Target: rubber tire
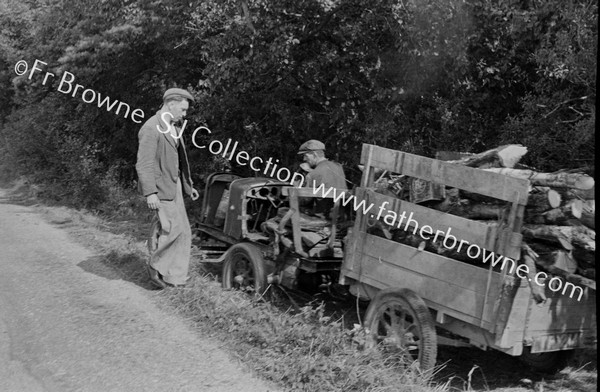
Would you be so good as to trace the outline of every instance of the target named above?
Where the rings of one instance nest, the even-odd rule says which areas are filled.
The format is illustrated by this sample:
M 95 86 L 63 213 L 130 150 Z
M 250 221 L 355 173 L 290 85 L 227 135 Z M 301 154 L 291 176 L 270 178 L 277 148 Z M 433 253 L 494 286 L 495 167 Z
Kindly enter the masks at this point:
M 391 305 L 398 306 L 409 313 L 414 318 L 414 323 L 420 335 L 418 360 L 420 370 L 424 372 L 432 369 L 435 365 L 437 354 L 437 337 L 435 329 L 435 324 L 430 312 L 424 301 L 414 292 L 408 289 L 386 289 L 379 292 L 371 302 L 367 309 L 365 319 L 365 325 L 368 331 L 367 336 L 367 342 L 369 346 L 374 347 L 379 343 L 377 340 L 377 325 L 383 312 Z
M 535 370 L 544 373 L 554 374 L 566 367 L 568 360 L 574 355 L 574 350 L 568 350 L 539 353 L 531 353 L 531 347 L 523 347 L 523 352 L 519 358 L 523 362 Z
M 231 247 L 228 252 L 223 264 L 222 275 L 222 287 L 226 289 L 233 289 L 237 288 L 233 280 L 234 276 L 234 269 L 237 263 L 245 259 L 248 264 L 252 275 L 254 289 L 254 293 L 261 296 L 267 288 L 267 277 L 263 257 L 261 251 L 254 245 L 246 243 L 239 243 Z

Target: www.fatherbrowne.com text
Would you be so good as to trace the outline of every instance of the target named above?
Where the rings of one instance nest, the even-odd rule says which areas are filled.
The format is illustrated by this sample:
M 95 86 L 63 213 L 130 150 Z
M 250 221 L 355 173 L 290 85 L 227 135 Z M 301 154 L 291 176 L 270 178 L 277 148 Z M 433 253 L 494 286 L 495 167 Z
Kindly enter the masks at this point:
M 530 270 L 527 264 L 517 264 L 514 260 L 481 247 L 466 240 L 460 240 L 451 234 L 451 227 L 445 232 L 441 230 L 434 230 L 431 226 L 427 225 L 420 226 L 412 211 L 407 217 L 405 210 L 399 215 L 394 211 L 385 209 L 389 202 L 385 201 L 376 210 L 374 204 L 367 205 L 366 200 L 358 200 L 355 196 L 331 187 L 327 189 L 323 183 L 317 187 L 314 183 L 308 185 L 312 187 L 313 194 L 322 197 L 332 197 L 334 202 L 338 202 L 343 206 L 351 205 L 356 213 L 360 212 L 368 217 L 373 217 L 378 220 L 382 218 L 383 222 L 392 227 L 406 231 L 412 231 L 412 235 L 418 235 L 425 240 L 430 240 L 435 243 L 439 238 L 443 246 L 449 250 L 453 250 L 457 252 L 465 251 L 468 257 L 472 259 L 481 259 L 482 263 L 490 263 L 492 267 L 499 265 L 502 272 L 507 266 L 510 274 L 515 273 L 519 278 L 534 282 L 540 286 L 547 286 L 553 293 L 561 291 L 564 296 L 570 288 L 570 299 L 577 291 L 579 294 L 577 300 L 580 301 L 584 293 L 583 288 L 562 280 L 555 276 L 548 280 L 548 274 L 542 271 L 536 273 L 533 279 L 529 277 Z

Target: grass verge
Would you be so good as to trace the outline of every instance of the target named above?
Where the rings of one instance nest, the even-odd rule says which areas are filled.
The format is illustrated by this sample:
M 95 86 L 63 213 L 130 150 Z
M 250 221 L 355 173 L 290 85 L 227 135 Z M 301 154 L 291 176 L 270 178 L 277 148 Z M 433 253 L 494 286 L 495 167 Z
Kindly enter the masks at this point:
M 256 300 L 241 292 L 223 290 L 213 276 L 207 275 L 199 262 L 192 260 L 190 284 L 184 289 L 167 289 L 156 293 L 157 302 L 188 320 L 201 334 L 221 341 L 230 352 L 260 377 L 275 382 L 287 391 L 308 391 L 381 392 L 386 391 L 409 392 L 447 392 L 447 384 L 437 384 L 414 368 L 398 365 L 398 361 L 391 357 L 385 357 L 375 350 L 365 350 L 363 332 L 359 327 L 348 331 L 340 320 L 334 320 L 326 317 L 323 303 L 285 311 L 262 299 Z M 63 207 L 40 207 L 49 222 L 59 225 L 99 254 L 95 261 L 112 267 L 118 277 L 151 290 L 144 267 L 147 256 L 145 244 L 129 234 L 119 233 L 124 222 L 114 223 L 93 215 Z M 97 268 L 94 273 L 102 273 Z

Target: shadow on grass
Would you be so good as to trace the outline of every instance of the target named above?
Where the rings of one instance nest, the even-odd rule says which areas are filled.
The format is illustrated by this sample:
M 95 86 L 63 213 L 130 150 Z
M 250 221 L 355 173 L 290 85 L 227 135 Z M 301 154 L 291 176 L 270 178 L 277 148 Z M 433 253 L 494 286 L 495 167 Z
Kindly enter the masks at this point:
M 476 348 L 466 348 L 444 347 L 440 346 L 438 350 L 438 365 L 445 364 L 444 368 L 437 374 L 436 379 L 440 381 L 451 380 L 449 386 L 461 390 L 490 390 L 510 388 L 536 388 L 548 391 L 561 391 L 566 384 L 571 392 L 587 392 L 591 390 L 596 390 L 597 375 L 596 350 L 578 350 L 574 358 L 569 361 L 567 368 L 555 374 L 544 373 L 536 371 L 516 358 L 494 350 L 483 351 Z
M 156 290 L 156 288 L 150 281 L 146 269 L 146 262 L 145 258 L 135 253 L 123 253 L 112 250 L 104 254 L 91 257 L 79 263 L 78 266 L 85 271 L 110 280 L 122 280 L 130 282 L 146 290 Z

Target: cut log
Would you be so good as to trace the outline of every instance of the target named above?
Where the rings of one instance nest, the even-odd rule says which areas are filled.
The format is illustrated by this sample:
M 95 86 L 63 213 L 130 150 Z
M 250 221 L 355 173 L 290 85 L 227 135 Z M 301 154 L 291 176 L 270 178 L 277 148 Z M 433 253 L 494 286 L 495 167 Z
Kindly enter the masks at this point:
M 569 250 L 573 249 L 570 239 L 570 232 L 568 235 L 560 231 L 562 230 L 553 230 L 552 228 L 557 226 L 535 225 L 524 225 L 522 229 L 522 233 L 525 238 L 542 240 L 553 243 L 561 245 L 564 249 Z
M 575 247 L 572 251 L 574 257 L 578 264 L 580 268 L 595 268 L 595 252 Z
M 576 199 L 572 199 L 568 201 L 565 204 L 564 208 L 569 211 L 569 214 L 573 216 L 572 217 L 577 219 L 581 219 L 582 215 L 583 215 L 584 203 L 582 200 Z
M 526 209 L 532 213 L 539 213 L 547 211 L 552 209 L 557 208 L 561 205 L 562 198 L 559 192 L 548 187 L 534 187 L 529 195 L 527 204 Z
M 526 222 L 528 223 L 539 224 L 558 225 L 575 226 L 579 224 L 578 219 L 582 217 L 583 204 L 581 200 L 572 200 L 564 206 L 552 209 L 540 214 L 527 214 L 530 211 L 526 210 Z
M 509 145 L 497 148 L 498 151 L 497 154 L 500 159 L 502 166 L 506 168 L 513 168 L 527 152 L 527 148 L 521 145 Z
M 572 250 L 574 246 L 578 247 L 587 251 L 595 252 L 595 231 L 589 229 L 584 226 L 565 226 L 543 225 L 532 225 L 528 224 L 523 226 L 522 233 L 526 238 L 533 238 L 559 244 L 566 250 Z
M 557 250 L 557 245 L 555 244 L 550 244 L 546 242 L 540 242 L 533 240 L 535 239 L 530 239 L 527 243 L 527 244 L 536 254 L 541 255 L 547 255 Z
M 595 280 L 595 269 L 593 268 L 589 268 L 587 269 L 579 269 L 578 271 L 579 275 L 580 275 L 589 279 Z
M 579 275 L 568 272 L 568 271 L 555 266 L 555 261 L 552 260 L 553 257 L 557 257 L 557 254 L 553 253 L 549 255 L 539 255 L 529 247 L 527 243 L 522 243 L 523 254 L 531 257 L 540 268 L 550 273 L 564 278 L 568 281 L 575 284 L 588 287 L 596 291 L 595 283 L 597 282 Z
M 595 229 L 595 200 L 587 200 L 582 203 L 582 215 L 579 220 L 586 226 L 591 229 Z
M 587 269 L 595 267 L 595 252 L 587 251 L 576 247 L 570 251 L 566 251 L 569 255 L 576 263 L 580 270 Z M 530 239 L 529 238 L 528 244 L 540 257 L 549 258 L 555 257 L 553 254 L 558 251 L 565 251 L 561 249 L 558 249 L 558 245 L 545 242 L 540 242 Z
M 539 256 L 537 260 L 538 265 L 547 268 L 551 266 L 558 268 L 569 273 L 576 273 L 578 266 L 576 260 L 572 257 L 572 253 L 562 250 L 558 250 L 550 253 Z
M 489 203 L 481 202 L 477 202 L 467 199 L 459 199 L 464 193 L 456 188 L 447 188 L 445 192 L 445 199 L 440 202 L 431 202 L 425 204 L 427 207 L 469 219 L 492 220 L 497 220 L 502 218 L 507 211 L 507 207 L 506 203 L 499 204 L 497 200 L 495 203 L 493 198 L 488 198 Z
M 595 281 L 584 277 L 580 275 L 574 274 L 569 273 L 553 266 L 549 266 L 547 267 L 542 267 L 542 269 L 552 274 L 563 277 L 568 281 L 575 284 L 588 287 L 596 291 Z
M 469 219 L 492 220 L 497 220 L 502 218 L 507 212 L 507 207 L 502 205 L 494 204 L 473 203 L 466 200 L 463 200 L 459 202 L 449 202 L 447 199 L 442 202 L 428 206 L 437 210 L 455 215 Z
M 521 145 L 514 145 L 505 145 L 477 154 L 476 154 L 459 159 L 450 161 L 449 162 L 463 165 L 471 167 L 480 167 L 484 166 L 489 167 L 496 167 L 513 168 L 526 153 L 528 149 Z
M 585 200 L 595 200 L 595 186 L 590 189 L 585 190 L 575 189 L 558 189 L 564 199 L 571 199 L 575 198 Z
M 546 186 L 564 188 L 573 188 L 583 190 L 588 190 L 594 187 L 594 179 L 586 174 L 580 173 L 569 173 L 565 172 L 545 173 L 537 172 L 530 170 L 525 170 L 506 168 L 489 168 L 484 170 L 517 178 L 531 180 L 532 185 Z
M 431 240 L 424 240 L 423 238 L 408 231 L 398 229 L 392 230 L 392 240 L 407 245 L 417 248 L 420 250 L 424 250 L 473 265 L 486 266 L 479 260 L 471 258 L 467 255 L 464 248 L 460 252 L 444 247 L 441 239 L 439 239 L 435 242 Z

